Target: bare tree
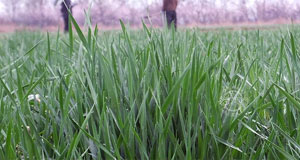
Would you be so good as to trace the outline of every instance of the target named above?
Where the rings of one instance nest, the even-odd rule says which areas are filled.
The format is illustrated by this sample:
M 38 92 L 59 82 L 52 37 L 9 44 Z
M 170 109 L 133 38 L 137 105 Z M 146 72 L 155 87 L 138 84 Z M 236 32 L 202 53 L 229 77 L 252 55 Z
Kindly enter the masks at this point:
M 1 0 L 1 1 L 4 5 L 6 10 L 6 14 L 7 13 L 9 17 L 11 22 L 15 22 L 15 21 L 17 17 L 17 13 L 18 13 L 17 11 L 20 5 L 20 1 L 18 0 Z
M 262 21 L 266 20 L 266 14 L 265 16 L 266 12 L 266 1 L 264 0 L 258 1 L 260 0 L 256 0 L 255 5 L 256 5 L 257 19 L 260 20 L 264 20 Z
M 135 11 L 130 9 L 130 7 L 126 5 L 127 1 L 125 0 L 116 0 L 112 1 L 98 0 L 93 0 L 92 16 L 93 20 L 101 23 L 107 25 L 113 24 L 114 25 L 119 23 L 118 19 L 123 19 L 125 15 L 126 17 L 124 18 L 128 19 L 132 17 L 130 17 L 130 13 L 134 13 Z
M 240 15 L 240 17 L 239 21 L 245 22 L 243 21 L 248 21 L 248 17 L 249 19 L 248 15 L 248 11 L 247 4 L 246 0 L 240 0 L 239 5 Z
M 24 4 L 23 4 L 26 9 L 24 12 L 23 19 L 27 18 L 26 19 L 26 22 L 22 22 L 28 25 L 38 25 L 42 26 L 47 25 L 47 23 L 45 19 L 46 15 L 47 12 L 45 12 L 46 6 L 47 1 L 45 0 L 23 0 Z M 20 19 L 19 21 L 25 21 Z

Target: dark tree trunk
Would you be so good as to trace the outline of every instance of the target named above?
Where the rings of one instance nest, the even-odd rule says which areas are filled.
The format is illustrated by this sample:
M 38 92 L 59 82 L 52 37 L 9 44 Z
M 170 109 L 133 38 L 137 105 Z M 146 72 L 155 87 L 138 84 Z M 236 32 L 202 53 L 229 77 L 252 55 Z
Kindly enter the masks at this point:
M 67 32 L 69 31 L 69 13 L 68 11 L 69 9 L 71 13 L 72 11 L 71 0 L 64 0 L 61 4 L 61 11 L 64 22 L 64 31 Z

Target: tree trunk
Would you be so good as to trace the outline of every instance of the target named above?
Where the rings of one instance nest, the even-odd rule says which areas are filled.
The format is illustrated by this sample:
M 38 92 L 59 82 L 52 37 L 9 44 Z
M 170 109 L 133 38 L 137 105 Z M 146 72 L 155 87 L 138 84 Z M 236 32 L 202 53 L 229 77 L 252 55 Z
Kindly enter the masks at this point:
M 61 4 L 61 11 L 64 22 L 64 31 L 67 32 L 69 31 L 69 14 L 68 9 L 71 13 L 72 12 L 71 1 L 72 0 L 64 0 Z

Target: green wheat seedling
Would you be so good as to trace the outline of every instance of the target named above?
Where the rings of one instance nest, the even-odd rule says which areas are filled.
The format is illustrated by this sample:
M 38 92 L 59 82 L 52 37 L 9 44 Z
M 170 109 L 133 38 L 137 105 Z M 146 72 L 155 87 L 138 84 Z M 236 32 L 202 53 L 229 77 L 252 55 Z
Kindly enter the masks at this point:
M 148 28 L 145 24 L 142 30 L 131 30 L 121 22 L 122 30 L 111 32 L 99 32 L 97 27 L 82 30 L 71 16 L 73 27 L 68 34 L 56 33 L 23 32 L 1 35 L 0 44 L 0 159 L 169 159 L 285 159 L 300 159 L 300 97 L 299 90 L 300 60 L 298 49 L 300 30 L 295 26 L 270 30 L 227 31 L 223 30 L 204 32 L 198 29 L 161 30 Z

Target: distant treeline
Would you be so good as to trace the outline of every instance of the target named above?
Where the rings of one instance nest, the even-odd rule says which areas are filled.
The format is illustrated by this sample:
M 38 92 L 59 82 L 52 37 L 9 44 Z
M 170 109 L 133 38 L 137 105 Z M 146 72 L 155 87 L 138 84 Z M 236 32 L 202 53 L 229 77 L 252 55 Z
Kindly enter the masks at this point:
M 213 0 L 179 0 L 179 5 L 177 9 L 179 25 L 200 24 L 242 23 L 245 22 L 266 22 L 279 19 L 282 20 L 300 20 L 300 2 L 290 2 L 286 0 L 269 1 L 265 0 L 258 0 L 251 2 L 244 0 L 223 0 L 219 1 Z M 80 24 L 84 24 L 86 16 L 85 13 L 91 17 L 92 22 L 109 26 L 118 25 L 120 19 L 126 22 L 134 25 L 138 25 L 141 23 L 141 19 L 146 17 L 145 22 L 160 26 L 162 23 L 162 17 L 159 13 L 161 12 L 162 0 L 155 0 L 150 4 L 139 2 L 139 8 L 125 0 L 104 1 L 102 0 L 90 0 L 88 4 L 86 0 L 77 0 L 73 10 L 73 14 Z M 17 0 L 0 0 L 5 7 L 2 15 L 0 15 L 0 23 L 10 23 L 28 25 L 36 25 L 43 26 L 56 25 L 62 22 L 60 12 L 60 5 L 54 5 L 53 1 L 45 0 L 25 0 L 21 1 Z M 84 8 L 86 12 L 83 11 Z

